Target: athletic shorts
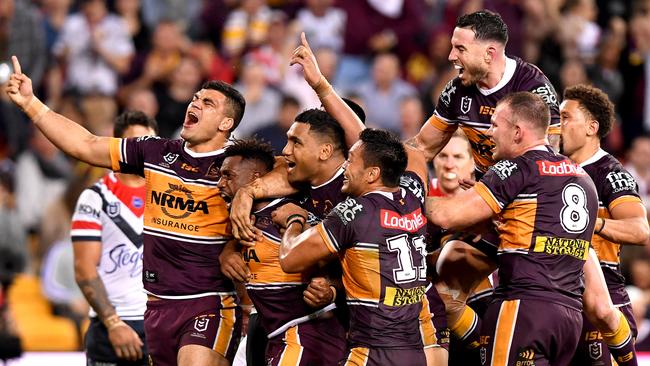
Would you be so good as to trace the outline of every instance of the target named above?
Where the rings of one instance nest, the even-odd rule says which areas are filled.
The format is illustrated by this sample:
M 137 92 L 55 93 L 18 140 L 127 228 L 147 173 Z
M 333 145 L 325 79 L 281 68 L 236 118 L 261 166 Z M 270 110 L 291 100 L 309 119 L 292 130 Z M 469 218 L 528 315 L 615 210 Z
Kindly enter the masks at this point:
M 419 319 L 420 323 L 420 332 L 422 336 L 423 347 L 426 348 L 440 347 L 446 349 L 449 347 L 450 335 L 450 331 L 447 325 L 445 306 L 434 285 L 430 285 L 423 300 L 423 304 Z
M 235 296 L 226 295 L 222 296 L 210 296 L 190 299 L 176 300 L 163 299 L 155 301 L 148 301 L 145 316 L 145 328 L 147 336 L 147 344 L 150 358 L 155 366 L 176 365 L 178 352 L 184 345 L 200 345 L 211 349 L 232 362 L 239 343 L 241 332 L 241 308 L 237 305 Z
M 87 357 L 87 366 L 101 365 L 106 366 L 112 365 L 119 366 L 124 366 L 147 365 L 147 351 L 145 339 L 144 320 L 124 320 L 124 322 L 132 328 L 139 336 L 142 341 L 145 345 L 142 349 L 144 356 L 142 359 L 135 361 L 129 361 L 118 358 L 109 339 L 107 330 L 103 323 L 98 318 L 94 317 L 90 319 L 89 326 L 84 338 L 86 358 Z
M 612 366 L 611 355 L 607 345 L 604 341 L 601 334 L 587 319 L 583 312 L 583 326 L 577 350 L 573 360 L 572 365 L 581 366 Z M 623 313 L 627 320 L 631 329 L 632 335 L 636 339 L 637 333 L 636 324 L 633 317 L 631 305 L 627 304 L 617 308 Z
M 375 366 L 398 365 L 421 366 L 426 366 L 426 360 L 423 348 L 411 349 L 396 349 L 376 348 L 352 347 L 348 352 L 345 358 L 338 364 L 342 366 Z
M 345 351 L 347 346 L 345 329 L 338 323 L 337 318 L 333 316 L 325 319 L 316 319 L 291 327 L 281 334 L 268 341 L 266 353 L 266 364 L 274 366 L 323 366 L 336 365 L 345 355 Z
M 483 319 L 480 332 L 481 338 L 479 349 L 480 364 L 496 366 L 544 366 L 548 365 L 559 366 L 566 366 L 571 365 L 571 361 L 576 350 L 582 327 L 582 313 L 576 309 L 542 300 L 526 300 L 501 300 L 491 303 Z

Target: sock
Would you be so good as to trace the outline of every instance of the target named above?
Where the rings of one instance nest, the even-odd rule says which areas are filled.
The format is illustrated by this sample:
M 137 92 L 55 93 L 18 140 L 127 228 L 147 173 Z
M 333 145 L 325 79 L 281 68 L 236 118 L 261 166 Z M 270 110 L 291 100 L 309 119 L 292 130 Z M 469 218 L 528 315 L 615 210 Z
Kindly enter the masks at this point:
M 449 324 L 450 331 L 461 343 L 465 348 L 474 349 L 478 348 L 480 344 L 479 341 L 480 337 L 479 333 L 480 325 L 480 319 L 470 307 L 466 306 L 465 307 L 462 314 L 453 324 Z
M 638 365 L 637 359 L 634 346 L 634 339 L 632 335 L 628 321 L 620 310 L 616 310 L 619 312 L 619 325 L 617 330 L 612 333 L 602 333 L 603 339 L 607 345 L 615 361 L 621 366 L 634 366 Z

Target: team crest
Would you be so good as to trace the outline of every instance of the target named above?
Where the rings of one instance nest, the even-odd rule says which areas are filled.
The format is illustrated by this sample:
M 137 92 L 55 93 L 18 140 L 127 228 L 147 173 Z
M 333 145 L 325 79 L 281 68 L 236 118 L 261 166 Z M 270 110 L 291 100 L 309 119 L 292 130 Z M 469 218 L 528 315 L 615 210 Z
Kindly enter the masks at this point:
M 487 352 L 485 347 L 481 347 L 480 349 L 480 353 L 481 363 L 483 365 L 486 363 L 487 359 L 487 357 L 486 352 Z
M 179 154 L 169 153 L 167 153 L 163 158 L 166 163 L 168 164 L 172 164 L 176 161 L 179 156 Z
M 199 332 L 203 332 L 207 330 L 209 322 L 210 319 L 206 317 L 200 317 L 196 319 L 195 318 L 194 328 Z
M 472 98 L 467 96 L 465 96 L 461 98 L 461 102 L 460 109 L 463 114 L 467 114 L 469 111 L 471 107 L 472 102 Z
M 602 344 L 599 342 L 594 342 L 590 344 L 589 345 L 589 353 L 590 357 L 594 360 L 600 359 L 602 355 Z
M 118 216 L 120 212 L 120 206 L 119 202 L 112 202 L 107 205 L 107 209 L 106 211 L 109 217 L 113 218 Z

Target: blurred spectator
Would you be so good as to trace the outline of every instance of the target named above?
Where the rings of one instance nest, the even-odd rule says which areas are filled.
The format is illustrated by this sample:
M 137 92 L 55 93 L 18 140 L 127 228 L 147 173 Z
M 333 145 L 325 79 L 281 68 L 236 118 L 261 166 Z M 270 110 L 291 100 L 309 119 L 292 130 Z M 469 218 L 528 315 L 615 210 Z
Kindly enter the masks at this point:
M 188 29 L 197 18 L 200 13 L 202 6 L 205 1 L 201 0 L 142 0 L 143 19 L 151 30 L 163 19 L 171 20 L 179 24 L 184 31 Z
M 399 108 L 400 116 L 401 128 L 400 130 L 402 139 L 405 140 L 418 134 L 425 119 L 422 103 L 419 97 L 414 94 L 401 99 Z
M 270 19 L 268 36 L 265 44 L 258 48 L 253 50 L 246 55 L 246 62 L 253 62 L 258 64 L 263 67 L 265 77 L 268 84 L 278 88 L 283 81 L 285 73 L 289 65 L 290 54 L 296 46 L 297 39 L 293 39 L 295 35 L 289 33 L 286 22 L 287 20 L 286 15 L 280 11 L 273 11 Z
M 18 204 L 18 212 L 23 228 L 35 232 L 39 227 L 46 207 L 63 193 L 69 179 L 71 166 L 67 159 L 39 130 L 34 128 L 29 148 L 18 157 L 15 170 L 16 196 Z
M 208 39 L 203 38 L 195 41 L 188 51 L 190 55 L 198 61 L 201 67 L 203 78 L 207 80 L 221 80 L 230 83 L 232 83 L 235 77 L 234 69 L 231 63 L 221 56 L 215 47 Z
M 138 111 L 142 111 L 146 116 L 151 118 L 155 118 L 158 113 L 159 107 L 158 102 L 155 95 L 151 89 L 140 88 L 142 89 L 138 89 L 132 90 L 131 94 L 129 95 L 125 110 Z
M 173 136 L 174 132 L 182 126 L 186 110 L 193 97 L 194 93 L 198 90 L 202 80 L 200 66 L 196 60 L 190 57 L 183 57 L 175 70 L 171 75 L 169 85 L 158 84 L 154 89 L 159 108 L 156 118 L 159 126 L 159 135 L 162 137 L 169 137 Z
M 641 255 L 638 255 L 632 258 L 629 265 L 630 277 L 629 277 L 632 284 L 638 288 L 644 291 L 650 291 L 650 256 L 647 252 Z
M 95 132 L 103 131 L 112 124 L 117 108 L 113 97 L 117 93 L 119 75 L 127 72 L 134 49 L 126 24 L 122 18 L 108 13 L 105 0 L 82 0 L 80 6 L 80 12 L 70 15 L 66 20 L 54 49 L 55 54 L 59 57 L 65 66 L 65 87 L 67 94 L 80 99 L 69 99 L 67 103 L 77 103 L 84 115 L 84 119 L 89 129 Z
M 341 52 L 343 48 L 343 37 L 346 21 L 346 13 L 342 10 L 333 6 L 334 0 L 306 0 L 304 8 L 299 10 L 296 19 L 299 29 L 305 33 L 313 50 L 317 50 L 324 47 L 332 49 L 337 53 Z
M 565 61 L 560 70 L 560 77 L 561 85 L 562 89 L 572 86 L 580 84 L 590 84 L 585 66 L 582 62 L 576 59 L 572 59 Z
M 7 284 L 14 274 L 22 271 L 27 264 L 29 258 L 27 250 L 26 231 L 25 231 L 18 215 L 13 172 L 13 164 L 8 160 L 0 161 L 0 234 L 0 248 L 3 252 L 3 258 L 0 262 L 0 283 Z
M 625 38 L 626 26 L 624 21 L 619 18 L 614 18 L 611 22 L 610 30 L 604 36 L 601 40 L 594 65 L 588 67 L 588 75 L 593 84 L 605 92 L 616 107 L 617 106 L 623 93 L 624 85 L 623 77 L 618 68 L 622 51 L 625 45 Z
M 559 29 L 563 47 L 564 57 L 569 58 L 578 57 L 582 60 L 588 63 L 592 62 L 596 55 L 597 48 L 601 35 L 601 29 L 595 21 L 597 17 L 598 10 L 594 0 L 566 0 L 564 6 L 564 10 Z
M 128 34 L 130 35 L 136 50 L 142 50 L 150 48 L 151 35 L 149 30 L 144 23 L 141 6 L 142 5 L 140 0 L 115 0 L 114 4 L 115 12 L 126 22 Z
M 240 6 L 229 14 L 224 27 L 222 40 L 223 48 L 227 55 L 233 59 L 237 59 L 249 48 L 258 47 L 266 41 L 271 15 L 271 11 L 266 4 L 264 0 L 241 0 Z
M 628 171 L 635 179 L 637 181 L 639 194 L 650 216 L 650 135 L 644 135 L 634 139 L 630 148 L 627 154 L 627 159 L 625 167 Z
M 269 87 L 266 81 L 262 65 L 252 62 L 247 64 L 243 67 L 240 81 L 233 86 L 240 91 L 246 101 L 246 108 L 242 119 L 235 133 L 238 138 L 250 136 L 252 132 L 273 123 L 276 118 L 280 108 L 281 97 L 278 92 Z
M 284 147 L 286 145 L 287 139 L 286 133 L 294 121 L 300 110 L 300 105 L 297 99 L 291 96 L 286 95 L 282 98 L 280 110 L 277 116 L 277 121 L 253 132 L 252 135 L 257 135 L 258 138 L 265 140 L 271 144 L 276 155 L 281 155 Z
M 204 1 L 195 21 L 191 26 L 190 30 L 191 34 L 189 34 L 195 38 L 205 38 L 210 41 L 215 48 L 221 50 L 222 48 L 222 40 L 223 28 L 230 10 L 231 5 L 239 0 L 212 0 L 210 1 Z
M 42 24 L 42 19 L 37 8 L 32 5 L 30 1 L 24 0 L 2 0 L 0 3 L 0 63 L 5 62 L 9 62 L 11 55 L 16 55 L 21 61 L 22 70 L 30 76 L 35 89 L 39 87 L 45 70 L 47 59 L 45 33 Z
M 43 21 L 45 30 L 46 46 L 47 51 L 51 53 L 61 30 L 69 13 L 73 0 L 41 0 L 41 12 L 43 15 Z M 21 66 L 22 64 L 22 58 L 21 60 Z
M 400 71 L 399 60 L 394 54 L 380 54 L 374 59 L 372 74 L 372 80 L 362 84 L 357 91 L 361 97 L 366 108 L 368 125 L 385 129 L 391 130 L 399 134 L 401 129 L 399 123 L 400 119 L 399 110 L 400 101 L 404 98 L 416 94 L 415 88 L 400 78 Z

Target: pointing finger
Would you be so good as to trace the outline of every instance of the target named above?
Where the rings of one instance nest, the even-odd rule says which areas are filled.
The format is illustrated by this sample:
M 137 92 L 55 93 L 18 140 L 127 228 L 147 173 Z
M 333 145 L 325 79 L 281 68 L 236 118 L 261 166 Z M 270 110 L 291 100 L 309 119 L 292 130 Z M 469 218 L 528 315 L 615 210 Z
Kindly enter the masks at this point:
M 22 72 L 20 64 L 17 57 L 16 56 L 12 56 L 12 61 L 14 72 L 15 73 L 19 75 L 22 75 Z
M 306 38 L 305 32 L 301 32 L 301 42 L 304 47 L 311 53 L 312 53 L 312 51 Z

